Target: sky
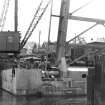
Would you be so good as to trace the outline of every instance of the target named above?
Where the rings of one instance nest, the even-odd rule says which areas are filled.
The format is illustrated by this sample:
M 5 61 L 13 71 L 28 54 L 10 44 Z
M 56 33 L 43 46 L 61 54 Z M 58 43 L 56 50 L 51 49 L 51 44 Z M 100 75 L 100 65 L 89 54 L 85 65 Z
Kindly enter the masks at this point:
M 70 8 L 69 12 L 71 13 L 72 12 L 76 9 L 80 7 L 90 1 L 92 2 L 87 6 L 73 14 L 73 15 L 77 16 L 81 16 L 85 17 L 94 18 L 105 19 L 105 12 L 104 14 L 105 6 L 105 0 L 70 0 Z M 41 0 L 18 0 L 19 4 L 18 5 L 19 8 L 18 13 L 18 30 L 19 30 L 21 34 L 21 38 L 23 38 L 27 30 L 35 12 L 38 7 L 39 4 Z M 45 42 L 43 41 L 48 41 L 49 28 L 50 14 L 50 10 L 51 6 L 50 4 L 46 11 L 41 20 L 38 24 L 36 28 L 32 34 L 32 35 L 29 40 L 30 41 L 32 41 L 38 43 L 39 39 L 39 31 L 41 31 L 41 43 Z M 87 22 L 83 22 L 71 20 L 68 20 L 67 38 L 67 40 L 69 40 L 83 31 L 94 24 L 94 23 Z M 98 25 L 91 30 L 81 36 L 82 37 L 84 37 L 87 42 L 90 42 L 92 38 L 94 42 L 95 40 L 96 42 L 97 38 L 104 38 L 105 34 L 105 27 L 102 26 L 102 25 Z M 10 0 L 10 3 L 8 11 L 6 18 L 5 27 L 4 26 L 4 31 L 7 30 L 13 31 L 14 29 L 14 0 Z M 50 35 L 51 35 L 50 39 L 51 41 L 55 41 L 57 40 L 58 28 L 59 18 L 57 17 L 52 17 L 51 26 L 51 30 Z M 55 15 L 59 15 L 60 11 L 61 0 L 53 0 L 53 7 L 52 14 Z M 4 0 L 0 0 L 0 16 L 1 16 L 3 4 Z M 46 2 L 49 0 L 43 0 Z

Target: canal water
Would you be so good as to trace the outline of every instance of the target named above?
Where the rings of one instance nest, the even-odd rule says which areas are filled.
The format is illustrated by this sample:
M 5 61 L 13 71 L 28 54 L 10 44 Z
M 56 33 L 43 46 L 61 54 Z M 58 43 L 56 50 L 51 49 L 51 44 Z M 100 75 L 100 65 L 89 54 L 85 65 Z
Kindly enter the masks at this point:
M 16 97 L 4 91 L 0 90 L 0 105 L 87 105 L 86 98 L 87 97 L 72 97 L 68 96 L 64 97 L 40 97 L 32 96 L 26 97 L 20 96 Z

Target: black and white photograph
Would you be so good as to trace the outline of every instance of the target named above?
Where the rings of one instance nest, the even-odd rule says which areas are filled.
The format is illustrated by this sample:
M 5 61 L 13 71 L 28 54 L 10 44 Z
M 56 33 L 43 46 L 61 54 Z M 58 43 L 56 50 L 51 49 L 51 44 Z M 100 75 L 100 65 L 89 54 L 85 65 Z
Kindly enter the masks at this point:
M 105 105 L 105 12 L 104 14 L 105 6 L 105 0 L 0 0 L 0 105 Z

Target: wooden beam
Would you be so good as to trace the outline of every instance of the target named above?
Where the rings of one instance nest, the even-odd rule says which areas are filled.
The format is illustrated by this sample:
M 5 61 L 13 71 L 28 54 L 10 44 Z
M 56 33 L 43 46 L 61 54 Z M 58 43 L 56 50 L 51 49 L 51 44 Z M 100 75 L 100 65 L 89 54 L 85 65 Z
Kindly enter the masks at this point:
M 68 0 L 61 0 L 61 7 L 60 14 L 59 23 L 58 34 L 57 41 L 56 54 L 57 58 L 56 56 L 57 62 L 61 61 L 61 58 L 64 57 L 65 57 L 65 45 L 67 32 L 68 18 L 69 11 L 69 7 L 70 1 Z

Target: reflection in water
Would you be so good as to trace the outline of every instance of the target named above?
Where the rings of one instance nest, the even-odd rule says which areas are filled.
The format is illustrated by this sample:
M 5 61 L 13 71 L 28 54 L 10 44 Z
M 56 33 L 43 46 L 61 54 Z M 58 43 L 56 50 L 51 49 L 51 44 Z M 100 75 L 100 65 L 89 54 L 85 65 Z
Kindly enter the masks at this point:
M 53 97 L 37 97 L 33 96 L 29 97 L 21 97 L 23 96 L 18 97 L 20 96 L 16 97 L 14 96 L 9 94 L 9 93 L 2 91 L 0 91 L 0 105 L 86 105 L 86 97 L 78 98 L 74 97 L 76 98 L 64 97 L 55 97 L 57 98 Z

